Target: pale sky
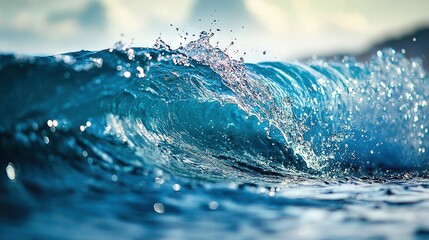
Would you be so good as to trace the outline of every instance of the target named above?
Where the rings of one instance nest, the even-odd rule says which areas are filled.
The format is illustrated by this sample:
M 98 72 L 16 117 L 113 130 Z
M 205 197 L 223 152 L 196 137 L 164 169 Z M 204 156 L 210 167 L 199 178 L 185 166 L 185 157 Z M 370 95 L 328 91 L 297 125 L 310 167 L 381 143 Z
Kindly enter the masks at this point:
M 250 61 L 295 59 L 303 56 L 320 55 L 336 52 L 355 52 L 363 50 L 373 43 L 390 36 L 398 36 L 424 26 L 429 26 L 429 1 L 423 0 L 298 0 L 161 0 L 154 1 L 144 0 L 135 1 L 126 0 L 63 0 L 0 0 L 0 51 L 30 54 L 54 54 L 82 50 L 99 50 L 111 47 L 117 40 L 133 41 L 134 47 L 151 47 L 160 33 L 165 41 L 174 47 L 185 41 L 178 34 L 193 33 L 211 29 L 215 31 L 214 45 L 218 40 L 220 46 L 225 47 L 232 41 L 236 42 L 229 50 L 230 54 L 238 58 L 246 51 L 245 60 Z M 235 55 L 233 50 L 240 50 Z

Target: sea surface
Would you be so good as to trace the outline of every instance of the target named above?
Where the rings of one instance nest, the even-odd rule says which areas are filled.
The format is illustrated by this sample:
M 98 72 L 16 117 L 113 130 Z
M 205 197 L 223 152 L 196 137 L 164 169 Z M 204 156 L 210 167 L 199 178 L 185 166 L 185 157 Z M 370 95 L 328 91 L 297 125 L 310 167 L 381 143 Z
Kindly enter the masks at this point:
M 199 38 L 177 49 L 172 49 L 159 38 L 153 48 L 135 48 L 118 41 L 113 48 L 100 51 L 82 51 L 49 56 L 30 56 L 2 53 L 0 60 L 0 239 L 334 239 L 429 239 L 429 79 L 420 58 L 409 59 L 395 49 L 380 49 L 367 62 L 360 62 L 349 56 L 336 60 L 311 59 L 307 61 L 247 63 L 242 59 L 234 59 L 217 47 L 210 44 L 211 33 L 202 32 Z

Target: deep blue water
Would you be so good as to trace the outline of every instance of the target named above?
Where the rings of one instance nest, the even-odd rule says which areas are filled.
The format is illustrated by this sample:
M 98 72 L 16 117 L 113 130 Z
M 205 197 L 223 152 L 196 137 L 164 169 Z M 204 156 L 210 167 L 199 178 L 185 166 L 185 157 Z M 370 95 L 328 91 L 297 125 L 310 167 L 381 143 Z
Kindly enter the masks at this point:
M 338 61 L 312 60 L 305 62 L 268 62 L 253 64 L 234 60 L 221 50 L 210 45 L 208 36 L 204 34 L 200 38 L 179 49 L 172 49 L 159 39 L 153 48 L 130 48 L 119 42 L 114 48 L 96 52 L 83 51 L 43 57 L 0 54 L 0 192 L 0 239 L 7 239 L 210 239 L 222 237 L 228 239 L 429 239 L 429 117 L 429 81 L 420 59 L 408 59 L 393 49 L 379 50 L 368 62 L 357 62 L 350 56 Z

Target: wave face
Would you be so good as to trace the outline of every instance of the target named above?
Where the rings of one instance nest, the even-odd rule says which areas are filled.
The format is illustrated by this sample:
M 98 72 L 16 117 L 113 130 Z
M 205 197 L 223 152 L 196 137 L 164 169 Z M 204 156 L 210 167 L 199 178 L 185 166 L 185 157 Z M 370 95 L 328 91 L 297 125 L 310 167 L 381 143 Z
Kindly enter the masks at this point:
M 178 49 L 172 49 L 159 38 L 154 48 L 130 48 L 119 42 L 111 49 L 95 52 L 84 51 L 44 57 L 0 55 L 0 151 L 2 165 L 7 170 L 1 185 L 7 197 L 1 202 L 10 209 L 1 218 L 15 216 L 17 222 L 25 218 L 45 219 L 36 206 L 52 203 L 52 194 L 72 195 L 75 202 L 90 202 L 77 212 L 91 211 L 91 197 L 94 192 L 107 198 L 98 208 L 96 216 L 101 217 L 108 205 L 130 200 L 132 204 L 162 202 L 154 205 L 155 212 L 162 213 L 168 209 L 177 214 L 186 210 L 194 202 L 200 204 L 207 202 L 210 210 L 217 209 L 220 201 L 209 201 L 219 194 L 233 195 L 230 184 L 214 193 L 209 190 L 214 183 L 229 183 L 241 186 L 260 186 L 347 177 L 386 179 L 395 176 L 414 176 L 427 177 L 429 166 L 428 78 L 419 59 L 408 59 L 391 49 L 380 51 L 367 62 L 359 62 L 349 57 L 336 61 L 311 60 L 306 63 L 267 62 L 254 64 L 234 60 L 221 50 L 210 45 L 208 34 L 203 33 L 200 38 Z M 171 184 L 175 191 L 188 191 L 191 199 L 178 206 L 165 185 Z M 138 192 L 124 199 L 112 198 L 113 193 L 124 192 L 123 188 Z M 258 198 L 253 192 L 267 192 L 257 188 L 236 194 L 248 199 Z M 117 218 L 150 223 L 148 215 L 142 219 L 131 214 L 127 217 L 121 215 Z M 54 204 L 51 210 L 67 214 L 67 209 Z M 28 203 L 29 194 L 37 197 L 39 202 Z M 263 218 L 265 209 L 254 223 Z M 228 197 L 226 201 L 240 201 Z M 280 200 L 278 207 L 285 206 Z M 123 185 L 110 185 L 119 182 Z

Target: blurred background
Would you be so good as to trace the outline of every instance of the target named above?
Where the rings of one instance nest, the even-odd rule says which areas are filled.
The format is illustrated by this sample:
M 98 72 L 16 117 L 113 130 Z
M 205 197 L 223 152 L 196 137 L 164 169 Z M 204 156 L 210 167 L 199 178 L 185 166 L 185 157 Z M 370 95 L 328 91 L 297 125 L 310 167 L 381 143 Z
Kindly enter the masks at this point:
M 219 46 L 225 48 L 234 43 L 227 51 L 234 57 L 244 57 L 246 61 L 253 62 L 267 60 L 281 61 L 314 56 L 328 56 L 336 54 L 348 54 L 365 55 L 372 49 L 387 46 L 406 49 L 410 55 L 427 56 L 429 45 L 429 1 L 425 0 L 313 0 L 169 0 L 159 0 L 155 1 L 143 0 L 76 0 L 70 1 L 48 0 L 0 0 L 0 52 L 12 52 L 28 54 L 54 54 L 82 50 L 99 50 L 111 47 L 117 41 L 133 42 L 132 47 L 152 47 L 156 38 L 160 36 L 174 48 L 193 39 L 203 30 L 216 32 L 212 42 L 214 46 L 219 40 Z M 186 32 L 189 34 L 185 41 Z

